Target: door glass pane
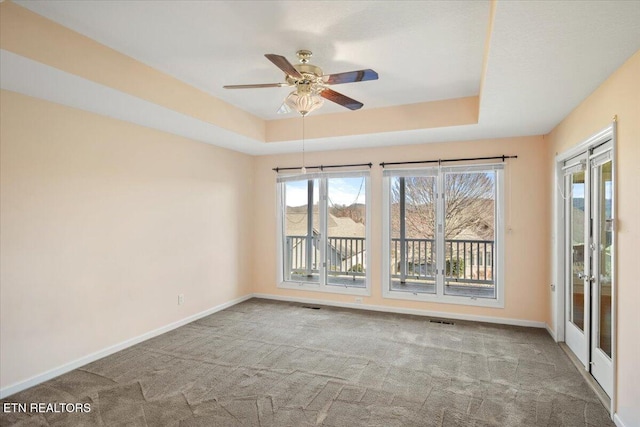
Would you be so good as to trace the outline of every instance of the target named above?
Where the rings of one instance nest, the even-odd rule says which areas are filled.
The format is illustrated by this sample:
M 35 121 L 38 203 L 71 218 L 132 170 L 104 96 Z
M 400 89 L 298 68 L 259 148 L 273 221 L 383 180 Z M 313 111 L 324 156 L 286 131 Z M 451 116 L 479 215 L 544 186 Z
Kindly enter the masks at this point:
M 286 181 L 283 185 L 285 205 L 283 258 L 284 264 L 284 279 L 288 281 L 305 282 L 319 282 L 319 265 L 320 257 L 318 236 L 319 232 L 319 212 L 318 208 L 319 192 L 319 180 Z M 309 195 L 311 196 L 313 202 L 309 205 Z
M 570 196 L 569 203 L 570 211 L 569 215 L 570 221 L 569 227 L 570 231 L 571 253 L 570 259 L 571 265 L 571 294 L 570 319 L 580 330 L 584 330 L 584 283 L 582 275 L 585 271 L 585 238 L 584 234 L 585 226 L 585 172 L 581 171 L 571 175 L 570 186 Z
M 327 285 L 333 285 L 366 288 L 365 278 L 367 262 L 366 257 L 366 182 L 365 177 L 350 177 L 348 178 L 333 178 L 327 179 L 327 200 L 328 204 L 326 261 L 327 265 Z
M 612 275 L 612 234 L 613 230 L 612 209 L 613 194 L 612 193 L 612 163 L 610 161 L 600 166 L 599 183 L 599 200 L 598 204 L 599 214 L 599 282 L 600 286 L 599 315 L 599 347 L 611 358 L 611 297 Z
M 476 171 L 460 173 L 447 173 L 444 180 L 445 202 L 445 244 L 444 248 L 445 294 L 486 298 L 496 298 L 496 289 L 494 275 L 495 233 L 496 191 L 496 171 Z
M 432 176 L 421 177 L 392 177 L 390 183 L 390 205 L 391 231 L 390 254 L 391 290 L 415 293 L 436 293 L 436 287 L 436 196 L 437 192 L 436 177 Z

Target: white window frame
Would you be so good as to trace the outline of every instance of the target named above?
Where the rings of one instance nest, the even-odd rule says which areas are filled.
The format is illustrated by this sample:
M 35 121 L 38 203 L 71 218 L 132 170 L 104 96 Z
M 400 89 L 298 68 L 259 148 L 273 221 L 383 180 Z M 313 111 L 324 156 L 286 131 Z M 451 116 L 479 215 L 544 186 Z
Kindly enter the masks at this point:
M 279 175 L 277 179 L 276 190 L 277 202 L 276 206 L 277 228 L 277 288 L 362 296 L 371 296 L 371 272 L 372 268 L 371 247 L 371 201 L 370 170 L 364 171 L 336 172 L 323 172 L 289 175 Z M 356 287 L 342 286 L 326 283 L 327 272 L 326 267 L 326 243 L 328 204 L 326 199 L 327 191 L 327 180 L 334 178 L 348 178 L 351 177 L 363 177 L 365 181 L 365 199 L 366 203 L 365 210 L 366 219 L 365 232 L 365 244 L 367 260 L 367 266 L 364 277 L 365 287 Z M 285 210 L 284 201 L 284 183 L 291 181 L 311 180 L 309 179 L 319 179 L 319 225 L 322 231 L 321 236 L 320 254 L 321 260 L 319 268 L 319 283 L 285 280 L 284 269 L 284 214 Z
M 401 169 L 385 170 L 383 178 L 383 219 L 382 227 L 383 231 L 382 252 L 382 276 L 383 298 L 430 302 L 498 308 L 504 308 L 505 301 L 504 248 L 505 218 L 504 164 L 491 164 L 413 169 Z M 495 231 L 494 276 L 496 291 L 496 298 L 481 298 L 469 296 L 457 296 L 444 294 L 444 280 L 437 275 L 435 294 L 425 293 L 413 293 L 391 289 L 390 259 L 391 225 L 390 208 L 390 183 L 392 177 L 437 176 L 438 194 L 444 194 L 444 177 L 446 172 L 465 172 L 486 171 L 493 169 L 496 173 L 496 200 Z M 436 240 L 436 248 L 439 261 L 438 265 L 443 265 L 444 247 L 444 229 L 439 231 Z M 442 197 L 437 197 L 437 221 L 441 221 L 444 216 L 444 205 Z

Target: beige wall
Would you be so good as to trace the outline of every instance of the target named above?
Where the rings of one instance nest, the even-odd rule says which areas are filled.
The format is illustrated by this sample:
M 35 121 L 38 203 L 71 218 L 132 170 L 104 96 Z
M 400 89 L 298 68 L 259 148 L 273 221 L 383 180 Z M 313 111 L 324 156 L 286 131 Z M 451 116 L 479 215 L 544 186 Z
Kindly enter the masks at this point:
M 252 242 L 252 216 L 253 157 L 7 91 L 1 91 L 1 140 L 0 345 L 0 386 L 4 388 L 103 349 L 250 293 L 250 267 L 247 254 Z M 176 304 L 179 292 L 185 294 L 185 305 Z
M 545 137 L 553 153 L 558 154 L 581 142 L 611 123 L 612 117 L 617 114 L 617 145 L 616 206 L 618 214 L 617 223 L 617 324 L 618 358 L 617 389 L 618 403 L 616 411 L 627 426 L 640 426 L 640 311 L 637 307 L 640 302 L 640 281 L 639 277 L 640 256 L 637 248 L 640 242 L 640 51 L 635 54 L 549 134 Z M 552 162 L 547 169 L 553 168 Z
M 364 298 L 364 304 L 417 309 L 482 316 L 488 316 L 541 322 L 546 320 L 549 303 L 548 269 L 549 265 L 548 243 L 549 175 L 543 172 L 548 162 L 548 148 L 541 136 L 438 144 L 431 144 L 329 152 L 307 153 L 304 160 L 308 164 L 329 164 L 374 162 L 371 172 L 371 251 L 368 264 L 372 270 L 372 296 Z M 386 299 L 382 298 L 381 272 L 382 244 L 382 169 L 377 163 L 386 162 L 441 158 L 487 156 L 517 153 L 518 159 L 510 161 L 506 175 L 506 215 L 510 231 L 505 234 L 506 256 L 505 305 L 503 309 Z M 300 166 L 301 154 L 290 154 L 258 157 L 256 163 L 254 195 L 257 208 L 254 217 L 256 238 L 254 246 L 254 292 L 277 295 L 354 303 L 354 296 L 282 289 L 277 288 L 276 245 L 276 174 L 271 169 L 277 166 Z

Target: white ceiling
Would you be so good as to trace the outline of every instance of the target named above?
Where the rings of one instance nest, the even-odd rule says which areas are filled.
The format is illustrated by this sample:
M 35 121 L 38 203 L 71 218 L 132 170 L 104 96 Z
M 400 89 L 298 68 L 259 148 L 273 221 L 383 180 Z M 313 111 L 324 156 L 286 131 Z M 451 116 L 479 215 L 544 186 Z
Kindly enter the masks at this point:
M 289 89 L 224 90 L 221 85 L 283 81 L 282 73 L 262 55 L 269 53 L 282 54 L 294 63 L 295 51 L 304 48 L 314 51 L 312 62 L 330 73 L 373 67 L 380 75 L 380 80 L 335 86 L 337 90 L 366 104 L 364 109 L 476 95 L 480 93 L 483 59 L 490 12 L 490 1 L 339 1 L 16 1 L 16 3 L 265 119 L 283 118 L 274 114 Z M 489 45 L 486 76 L 482 90 L 479 123 L 475 125 L 314 140 L 309 148 L 315 150 L 541 134 L 546 134 L 640 47 L 640 1 L 498 1 Z M 175 128 L 163 128 L 144 116 L 132 96 L 114 92 L 115 112 L 105 111 L 104 105 L 91 105 L 91 87 L 99 92 L 100 85 L 84 81 L 84 97 L 72 96 L 81 78 L 60 72 L 45 78 L 50 68 L 3 53 L 2 87 L 190 137 L 186 132 L 188 117 L 174 113 Z M 225 145 L 254 155 L 298 150 L 298 142 L 252 143 L 234 134 L 225 136 Z M 204 127 L 198 140 L 220 145 L 215 132 L 208 134 Z M 66 90 L 38 89 L 54 82 L 56 78 L 67 82 Z M 317 114 L 346 111 L 328 101 Z M 29 74 L 39 73 L 40 84 L 28 83 Z
M 327 74 L 372 68 L 381 76 L 379 81 L 345 85 L 337 89 L 371 108 L 477 95 L 479 89 L 484 42 L 488 25 L 489 1 L 434 2 L 362 1 L 277 2 L 265 1 L 234 2 L 214 1 L 101 1 L 67 1 L 21 1 L 17 3 L 121 52 L 207 92 L 264 119 L 282 119 L 276 112 L 290 88 L 224 90 L 222 85 L 282 82 L 285 75 L 263 56 L 267 53 L 281 54 L 297 64 L 295 52 L 300 49 L 310 49 L 314 54 L 311 62 L 321 67 Z M 328 102 L 318 113 L 344 112 L 344 108 Z

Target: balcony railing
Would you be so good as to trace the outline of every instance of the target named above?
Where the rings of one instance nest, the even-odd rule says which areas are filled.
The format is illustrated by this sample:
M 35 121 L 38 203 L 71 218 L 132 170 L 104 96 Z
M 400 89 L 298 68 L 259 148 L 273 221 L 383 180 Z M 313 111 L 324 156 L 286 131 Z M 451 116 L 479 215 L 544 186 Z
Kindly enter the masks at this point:
M 493 268 L 494 252 L 494 240 L 478 240 L 446 239 L 444 247 L 445 266 L 444 270 L 445 282 L 449 284 L 490 285 L 494 284 Z M 398 238 L 391 238 L 391 276 L 403 283 L 407 280 L 420 282 L 435 283 L 436 277 L 436 260 L 435 241 L 431 239 L 422 239 L 410 238 L 404 239 L 404 254 L 402 248 L 402 241 Z M 367 263 L 366 256 L 366 243 L 364 238 L 346 237 L 329 237 L 327 249 L 327 274 L 334 277 L 349 276 L 353 278 L 365 276 Z M 319 272 L 320 252 L 320 240 L 314 234 L 309 245 L 309 236 L 286 236 L 286 261 L 288 276 L 317 276 Z M 311 250 L 307 256 L 309 246 Z
M 310 256 L 307 256 L 309 245 L 307 244 L 308 240 L 308 236 L 286 236 L 286 242 L 285 255 L 287 256 L 286 263 L 288 274 L 305 275 L 311 275 L 318 272 L 319 252 L 319 240 L 318 236 L 312 236 L 312 239 Z
M 494 240 L 476 240 L 446 239 L 444 248 L 445 266 L 444 271 L 445 281 L 449 283 L 456 282 L 472 284 L 493 284 Z M 408 280 L 435 282 L 437 273 L 436 262 L 435 239 L 418 239 L 410 238 L 404 239 L 404 253 L 403 253 L 402 240 L 398 238 L 391 238 L 391 277 L 398 279 L 403 283 Z
M 366 251 L 365 238 L 345 237 L 328 237 L 327 248 L 327 274 L 331 276 L 350 276 L 354 278 L 358 276 L 365 277 L 366 261 Z M 311 276 L 319 273 L 320 251 L 320 244 L 318 236 L 313 235 L 311 242 L 311 251 L 308 256 L 308 236 L 286 236 L 286 248 L 288 272 L 293 275 L 302 275 Z

